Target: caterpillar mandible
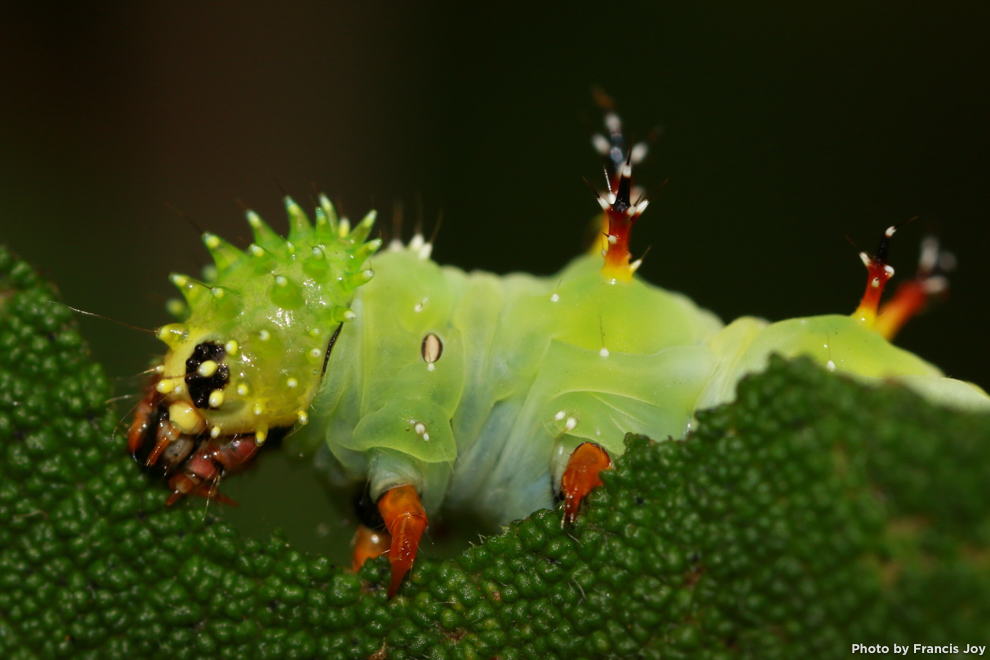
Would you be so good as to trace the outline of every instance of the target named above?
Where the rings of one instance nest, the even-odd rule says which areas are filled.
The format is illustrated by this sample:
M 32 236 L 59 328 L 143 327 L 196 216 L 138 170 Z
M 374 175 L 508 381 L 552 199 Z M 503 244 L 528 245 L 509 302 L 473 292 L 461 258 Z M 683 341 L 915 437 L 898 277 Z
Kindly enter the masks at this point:
M 622 449 L 626 432 L 637 432 L 657 439 L 686 436 L 697 411 L 732 400 L 739 378 L 763 368 L 771 354 L 808 355 L 831 370 L 868 380 L 896 379 L 934 400 L 961 407 L 990 409 L 990 398 L 974 385 L 944 377 L 938 369 L 888 340 L 942 283 L 936 247 L 925 248 L 920 273 L 880 309 L 880 296 L 892 273 L 886 255 L 895 226 L 885 232 L 875 255 L 861 254 L 869 273 L 862 303 L 852 315 L 830 315 L 771 322 L 745 316 L 727 325 L 685 297 L 639 280 L 629 249 L 630 230 L 649 203 L 633 197 L 632 170 L 643 149 L 624 149 L 618 116 L 608 113 L 609 137 L 596 140 L 611 166 L 607 192 L 597 195 L 605 220 L 600 244 L 552 277 L 493 274 L 438 265 L 431 258 L 432 245 L 418 235 L 407 244 L 368 239 L 376 219 L 374 210 L 353 226 L 321 195 L 313 222 L 291 198 L 284 199 L 291 228 L 284 239 L 253 212 L 246 213 L 255 241 L 244 251 L 208 232 L 202 238 L 215 263 L 215 276 L 205 282 L 174 273 L 170 278 L 186 299 L 178 321 L 157 330 L 168 348 L 127 433 L 129 450 L 141 461 L 169 472 L 170 504 L 188 493 L 216 497 L 215 480 L 224 471 L 247 463 L 272 433 L 295 427 L 294 444 L 314 450 L 335 482 L 365 484 L 388 533 L 377 533 L 370 518 L 359 530 L 354 564 L 387 551 L 392 568 L 391 597 L 412 565 L 429 519 L 441 511 L 469 510 L 492 522 L 507 522 L 553 504 L 560 492 L 568 520 Z

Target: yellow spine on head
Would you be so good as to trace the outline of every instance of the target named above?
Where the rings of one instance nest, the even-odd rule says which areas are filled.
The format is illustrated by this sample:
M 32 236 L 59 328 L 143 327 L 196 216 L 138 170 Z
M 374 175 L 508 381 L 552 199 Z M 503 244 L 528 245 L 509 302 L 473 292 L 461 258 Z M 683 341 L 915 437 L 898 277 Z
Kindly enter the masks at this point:
M 319 206 L 316 210 L 316 228 L 318 236 L 325 238 L 336 237 L 339 231 L 338 227 L 339 221 L 334 207 L 330 201 L 324 194 L 319 194 Z
M 157 332 L 157 337 L 172 349 L 178 347 L 188 336 L 188 327 L 183 323 L 173 323 L 160 327 Z
M 284 240 L 256 213 L 250 210 L 246 212 L 246 218 L 252 230 L 255 244 L 263 248 L 268 249 L 272 246 L 283 244 Z
M 288 238 L 292 241 L 296 241 L 306 237 L 312 234 L 313 229 L 307 216 L 301 207 L 293 201 L 291 197 L 285 196 L 284 201 L 289 221 L 290 226 Z
M 377 212 L 372 209 L 351 232 L 350 239 L 356 242 L 364 242 L 371 230 L 377 217 Z
M 238 264 L 244 257 L 244 253 L 233 245 L 214 234 L 207 232 L 202 235 L 202 240 L 210 253 L 216 267 L 218 274 L 224 272 Z

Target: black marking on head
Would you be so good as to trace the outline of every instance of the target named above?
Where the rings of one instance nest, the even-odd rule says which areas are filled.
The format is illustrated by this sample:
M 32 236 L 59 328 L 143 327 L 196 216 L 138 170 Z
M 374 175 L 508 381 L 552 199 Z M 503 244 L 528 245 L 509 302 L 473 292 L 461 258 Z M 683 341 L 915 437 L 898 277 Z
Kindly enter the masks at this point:
M 222 361 L 225 355 L 225 349 L 222 344 L 215 342 L 203 342 L 196 346 L 191 357 L 187 359 L 185 380 L 191 400 L 196 408 L 210 408 L 209 399 L 211 392 L 222 389 L 229 383 L 229 369 Z M 201 375 L 199 366 L 208 361 L 214 361 L 217 366 L 214 372 L 208 376 Z
M 333 348 L 343 326 L 342 322 L 334 332 L 329 342 L 325 356 L 321 374 L 321 379 L 325 374 L 330 356 Z
M 423 340 L 421 346 L 421 356 L 423 360 L 429 364 L 437 362 L 440 358 L 442 354 L 443 348 L 442 342 L 438 336 L 431 332 L 426 335 Z

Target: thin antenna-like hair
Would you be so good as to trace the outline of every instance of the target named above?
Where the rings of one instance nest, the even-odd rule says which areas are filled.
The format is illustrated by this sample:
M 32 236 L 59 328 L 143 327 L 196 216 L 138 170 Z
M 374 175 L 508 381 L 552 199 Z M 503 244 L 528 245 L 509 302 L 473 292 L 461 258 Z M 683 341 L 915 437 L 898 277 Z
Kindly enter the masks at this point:
M 50 300 L 46 303 L 61 305 L 71 310 L 76 313 L 87 316 L 98 318 L 115 323 L 124 327 L 155 335 L 158 333 L 154 330 L 137 326 L 111 317 L 96 313 L 87 311 L 73 307 L 60 301 Z

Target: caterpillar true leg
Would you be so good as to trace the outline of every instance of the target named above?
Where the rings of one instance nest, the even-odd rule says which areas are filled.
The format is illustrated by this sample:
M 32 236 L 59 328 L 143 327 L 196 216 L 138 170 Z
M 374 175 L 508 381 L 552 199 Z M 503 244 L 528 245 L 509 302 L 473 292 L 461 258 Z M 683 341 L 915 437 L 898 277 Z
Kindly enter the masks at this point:
M 230 504 L 237 504 L 211 487 L 221 475 L 242 466 L 252 459 L 259 447 L 255 434 L 237 435 L 222 439 L 211 438 L 208 434 L 187 432 L 172 422 L 171 416 L 175 406 L 169 405 L 157 386 L 161 378 L 153 378 L 144 398 L 137 406 L 127 437 L 128 448 L 133 456 L 147 468 L 158 468 L 166 475 L 179 470 L 169 478 L 169 487 L 172 491 L 166 501 L 169 506 L 185 495 L 194 494 Z
M 145 396 L 138 404 L 134 410 L 133 418 L 127 434 L 128 449 L 131 454 L 136 456 L 143 446 L 154 437 L 158 423 L 158 402 L 155 389 L 157 380 L 153 379 L 150 383 Z
M 157 391 L 156 387 L 161 378 L 153 378 L 144 398 L 137 405 L 127 437 L 129 451 L 137 460 L 149 468 L 158 464 L 166 474 L 184 461 L 191 452 L 193 447 L 192 437 L 181 432 L 169 419 L 167 406 L 163 404 L 163 396 Z
M 378 507 L 392 540 L 389 555 L 391 566 L 391 578 L 388 593 L 389 598 L 393 597 L 401 584 L 403 577 L 412 567 L 418 550 L 421 537 L 429 523 L 418 494 L 413 486 L 407 485 L 393 488 L 385 492 L 378 501 Z
M 565 504 L 564 522 L 573 522 L 581 502 L 593 488 L 602 485 L 599 474 L 602 470 L 611 469 L 612 465 L 610 458 L 606 450 L 597 444 L 590 442 L 585 442 L 578 446 L 570 456 L 562 478 L 561 490 Z
M 183 496 L 192 493 L 202 495 L 210 499 L 217 499 L 229 503 L 233 501 L 210 489 L 210 484 L 221 474 L 241 466 L 248 462 L 259 449 L 254 434 L 241 437 L 236 437 L 228 443 L 216 444 L 214 440 L 208 440 L 184 463 L 182 471 L 169 479 L 169 486 L 173 491 L 166 503 L 170 505 Z

